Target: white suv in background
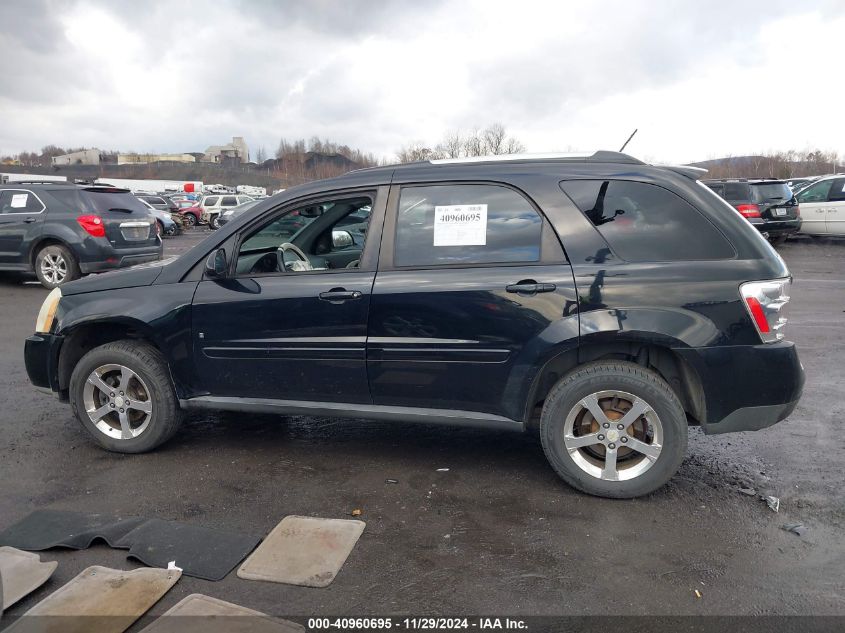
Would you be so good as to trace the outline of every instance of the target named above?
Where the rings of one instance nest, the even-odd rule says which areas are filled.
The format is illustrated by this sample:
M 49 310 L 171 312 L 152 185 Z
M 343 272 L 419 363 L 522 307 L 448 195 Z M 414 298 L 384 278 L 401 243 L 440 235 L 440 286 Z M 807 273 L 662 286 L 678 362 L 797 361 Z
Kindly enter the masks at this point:
M 255 200 L 254 198 L 244 195 L 208 195 L 203 198 L 199 205 L 202 210 L 202 217 L 203 221 L 207 222 L 210 228 L 214 230 L 220 228 L 219 219 L 221 212 L 247 202 Z
M 845 174 L 838 174 L 822 177 L 796 194 L 803 222 L 799 233 L 811 235 L 828 235 L 845 236 Z

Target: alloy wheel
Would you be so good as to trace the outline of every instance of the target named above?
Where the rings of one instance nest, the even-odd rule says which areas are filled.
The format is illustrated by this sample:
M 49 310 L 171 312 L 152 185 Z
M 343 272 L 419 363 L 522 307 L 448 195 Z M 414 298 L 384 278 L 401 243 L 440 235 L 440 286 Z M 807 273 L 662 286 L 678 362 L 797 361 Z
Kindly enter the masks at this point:
M 663 446 L 663 428 L 659 416 L 649 404 L 640 397 L 623 391 L 607 390 L 588 395 L 575 404 L 568 414 L 564 424 L 564 444 L 572 460 L 581 470 L 594 477 L 608 481 L 622 481 L 636 478 L 651 468 L 660 456 Z
M 107 364 L 97 368 L 88 376 L 83 389 L 83 403 L 90 420 L 99 431 L 112 438 L 126 440 L 135 438 L 145 431 L 149 424 L 153 413 L 152 403 L 149 389 L 137 373 L 125 366 L 117 364 Z
M 45 253 L 40 264 L 40 271 L 42 275 L 49 283 L 58 285 L 66 278 L 68 271 L 67 263 L 61 253 Z

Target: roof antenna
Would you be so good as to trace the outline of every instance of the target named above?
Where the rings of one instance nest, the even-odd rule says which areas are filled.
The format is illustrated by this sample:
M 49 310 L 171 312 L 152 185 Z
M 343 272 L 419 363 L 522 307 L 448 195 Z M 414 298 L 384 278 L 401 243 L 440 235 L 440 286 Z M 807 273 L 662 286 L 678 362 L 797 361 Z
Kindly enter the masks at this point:
M 625 148 L 634 136 L 637 133 L 638 129 L 635 129 L 628 138 L 620 149 L 619 152 L 623 152 Z

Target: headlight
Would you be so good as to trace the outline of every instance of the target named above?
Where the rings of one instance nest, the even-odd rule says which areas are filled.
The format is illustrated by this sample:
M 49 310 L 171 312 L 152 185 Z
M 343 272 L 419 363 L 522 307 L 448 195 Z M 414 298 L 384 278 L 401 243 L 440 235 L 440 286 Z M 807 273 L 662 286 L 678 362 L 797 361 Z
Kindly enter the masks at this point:
M 46 334 L 51 331 L 55 318 L 56 311 L 62 296 L 60 288 L 54 288 L 48 295 L 42 305 L 38 314 L 35 328 L 35 332 L 41 334 Z

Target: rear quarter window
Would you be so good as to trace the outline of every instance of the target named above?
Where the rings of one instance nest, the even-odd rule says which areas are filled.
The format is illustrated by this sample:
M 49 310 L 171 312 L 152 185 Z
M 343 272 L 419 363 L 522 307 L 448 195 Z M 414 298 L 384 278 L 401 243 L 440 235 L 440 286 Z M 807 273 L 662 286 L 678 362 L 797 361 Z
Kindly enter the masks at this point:
M 751 193 L 747 184 L 743 183 L 729 183 L 724 183 L 724 192 L 723 197 L 728 200 L 733 201 L 751 201 Z
M 578 180 L 561 182 L 561 188 L 599 232 L 618 256 L 630 262 L 712 260 L 733 258 L 736 252 L 721 232 L 695 208 L 677 195 L 657 185 L 622 180 Z

